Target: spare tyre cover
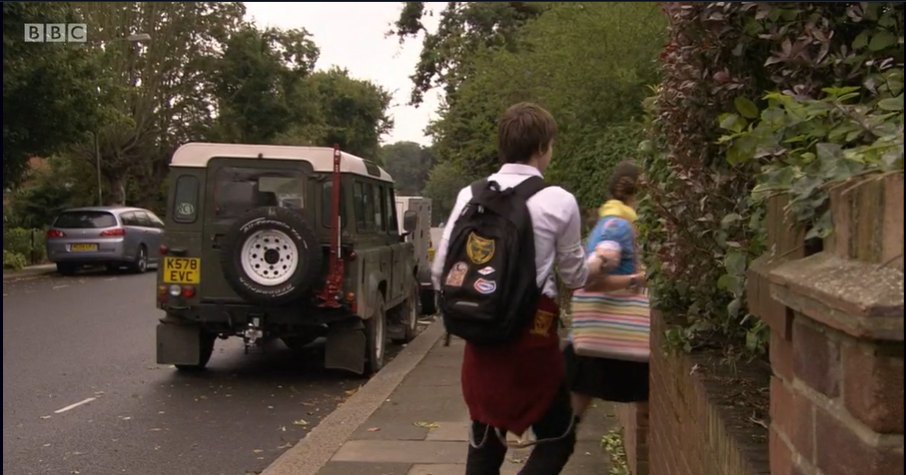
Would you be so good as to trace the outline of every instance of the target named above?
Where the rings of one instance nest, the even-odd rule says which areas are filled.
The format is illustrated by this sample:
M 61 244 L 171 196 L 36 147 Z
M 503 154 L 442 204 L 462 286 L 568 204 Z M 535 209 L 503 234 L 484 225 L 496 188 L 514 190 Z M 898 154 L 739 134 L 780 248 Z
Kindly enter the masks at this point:
M 271 305 L 281 305 L 298 299 L 307 294 L 318 280 L 322 263 L 322 250 L 315 234 L 298 211 L 275 207 L 255 208 L 239 218 L 226 234 L 221 255 L 221 264 L 227 281 L 239 295 L 252 302 Z

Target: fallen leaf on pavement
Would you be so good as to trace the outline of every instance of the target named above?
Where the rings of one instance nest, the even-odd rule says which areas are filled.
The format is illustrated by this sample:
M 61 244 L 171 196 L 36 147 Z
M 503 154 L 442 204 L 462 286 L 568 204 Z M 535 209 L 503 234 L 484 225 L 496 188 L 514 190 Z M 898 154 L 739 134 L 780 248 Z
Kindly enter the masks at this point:
M 42 419 L 49 419 L 53 416 L 47 415 L 39 417 Z
M 283 450 L 281 449 L 291 448 L 292 446 L 292 444 L 291 443 L 287 443 L 283 445 L 277 447 L 277 450 Z
M 261 453 L 264 451 L 261 449 L 253 449 L 253 453 Z
M 369 432 L 377 432 L 381 430 L 379 427 L 373 427 L 366 430 Z
M 294 425 L 305 426 L 309 425 L 308 424 L 308 422 L 303 419 L 300 419 L 293 422 Z
M 435 422 L 426 422 L 420 421 L 413 424 L 417 427 L 426 428 L 430 430 L 438 428 L 440 426 Z

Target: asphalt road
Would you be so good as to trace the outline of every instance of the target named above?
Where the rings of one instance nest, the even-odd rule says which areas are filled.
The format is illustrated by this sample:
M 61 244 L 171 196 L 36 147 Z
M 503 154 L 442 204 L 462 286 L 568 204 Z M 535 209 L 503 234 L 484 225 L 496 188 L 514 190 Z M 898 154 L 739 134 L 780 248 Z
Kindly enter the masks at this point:
M 154 307 L 154 272 L 143 275 L 113 275 L 95 273 L 70 277 L 50 276 L 3 283 L 3 472 L 17 474 L 243 474 L 260 472 L 366 381 L 361 377 L 322 368 L 323 349 L 316 346 L 302 352 L 292 352 L 277 341 L 244 355 L 241 339 L 218 340 L 207 371 L 189 376 L 155 363 L 155 327 L 161 312 Z M 400 347 L 393 345 L 387 348 L 395 354 Z

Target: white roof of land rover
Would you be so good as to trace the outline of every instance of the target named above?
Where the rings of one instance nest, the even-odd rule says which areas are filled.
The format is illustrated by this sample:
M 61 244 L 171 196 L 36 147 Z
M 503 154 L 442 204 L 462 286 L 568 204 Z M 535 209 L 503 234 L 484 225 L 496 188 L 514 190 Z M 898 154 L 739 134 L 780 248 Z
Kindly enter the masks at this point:
M 333 149 L 328 147 L 237 144 L 207 143 L 193 142 L 185 144 L 178 148 L 172 158 L 170 166 L 205 168 L 210 160 L 216 158 L 235 158 L 289 160 L 303 160 L 308 161 L 316 172 L 333 172 Z M 351 173 L 391 181 L 392 177 L 384 170 L 375 164 L 371 163 L 379 172 L 379 176 L 368 172 L 365 159 L 342 151 L 340 169 L 342 173 Z

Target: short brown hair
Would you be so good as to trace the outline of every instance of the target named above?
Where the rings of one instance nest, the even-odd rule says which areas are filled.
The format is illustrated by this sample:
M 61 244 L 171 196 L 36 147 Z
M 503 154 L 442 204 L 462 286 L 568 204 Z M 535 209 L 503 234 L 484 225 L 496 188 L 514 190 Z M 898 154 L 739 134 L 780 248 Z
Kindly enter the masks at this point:
M 635 196 L 638 190 L 639 186 L 640 167 L 631 161 L 623 161 L 616 165 L 612 172 L 609 187 L 609 191 L 612 198 L 625 202 Z
M 523 163 L 528 161 L 534 153 L 544 150 L 548 147 L 556 134 L 557 126 L 551 114 L 543 108 L 533 103 L 522 102 L 508 108 L 498 122 L 498 151 L 500 159 L 503 163 Z

